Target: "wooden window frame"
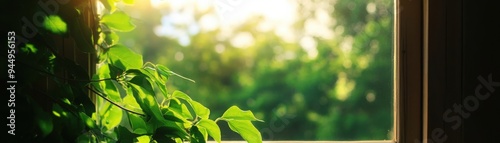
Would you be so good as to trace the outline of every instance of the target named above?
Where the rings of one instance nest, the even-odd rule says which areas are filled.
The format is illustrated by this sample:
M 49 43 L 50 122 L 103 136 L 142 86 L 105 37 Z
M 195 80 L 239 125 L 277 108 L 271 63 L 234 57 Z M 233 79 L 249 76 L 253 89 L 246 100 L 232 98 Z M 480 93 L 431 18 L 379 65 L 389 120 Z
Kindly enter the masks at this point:
M 396 9 L 395 18 L 395 44 L 394 59 L 395 65 L 394 87 L 395 93 L 394 108 L 395 112 L 394 121 L 395 134 L 394 141 L 405 143 L 421 142 L 427 136 L 427 124 L 428 98 L 427 94 L 428 86 L 428 43 L 428 0 L 395 0 Z

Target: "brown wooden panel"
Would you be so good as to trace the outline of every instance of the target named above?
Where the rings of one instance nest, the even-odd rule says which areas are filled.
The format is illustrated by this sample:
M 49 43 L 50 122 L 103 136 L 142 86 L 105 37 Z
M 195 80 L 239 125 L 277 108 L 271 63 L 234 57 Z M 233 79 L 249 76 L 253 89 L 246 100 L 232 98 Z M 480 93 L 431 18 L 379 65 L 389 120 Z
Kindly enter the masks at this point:
M 470 114 L 468 118 L 463 118 L 464 123 L 462 127 L 464 130 L 463 134 L 464 142 L 498 142 L 500 135 L 500 84 L 500 57 L 499 35 L 500 31 L 499 12 L 498 2 L 494 1 L 464 1 L 463 36 L 464 34 L 463 45 L 463 86 L 462 90 L 464 99 L 462 104 L 470 106 L 467 107 L 474 107 L 474 100 L 477 99 L 477 108 L 463 109 L 465 113 Z M 483 99 L 479 99 L 475 89 L 479 89 L 479 94 L 485 94 L 490 93 L 489 97 Z M 482 77 L 486 82 L 480 82 Z M 487 89 L 487 84 L 492 87 Z M 488 84 L 487 83 L 498 82 L 494 84 Z M 491 82 L 489 77 L 491 74 Z
M 423 1 L 419 0 L 402 0 L 400 1 L 396 1 L 397 6 L 396 21 L 396 39 L 396 75 L 397 73 L 396 80 L 396 93 L 397 94 L 396 101 L 397 119 L 396 121 L 397 133 L 396 142 L 413 142 L 422 138 L 422 70 L 423 64 L 422 60 L 423 54 L 423 20 Z
M 499 60 L 500 49 L 497 43 L 498 39 L 497 33 L 500 33 L 500 22 L 493 17 L 498 17 L 497 6 L 494 2 L 485 2 L 458 0 L 429 0 L 429 37 L 428 35 L 429 56 L 428 111 L 428 132 L 426 133 L 428 138 L 435 136 L 443 140 L 432 140 L 435 142 L 450 142 L 455 143 L 466 142 L 497 142 L 500 135 L 500 124 L 498 124 L 500 112 L 499 93 L 491 89 L 500 89 L 500 67 Z M 492 94 L 488 98 L 482 99 L 476 93 L 477 88 L 482 95 L 488 93 Z M 497 87 L 496 83 L 492 83 L 493 87 L 487 90 L 485 82 L 499 82 Z M 432 132 L 443 128 L 442 132 Z
M 461 86 L 462 66 L 461 62 L 462 46 L 461 42 L 462 40 L 462 1 L 458 0 L 429 0 L 429 15 L 428 48 L 429 52 L 428 71 L 428 112 L 427 137 L 430 142 L 449 142 L 458 143 L 462 142 L 460 136 L 462 131 L 461 128 L 454 128 L 450 122 L 454 122 L 454 114 L 453 110 L 454 104 L 459 103 L 462 99 Z

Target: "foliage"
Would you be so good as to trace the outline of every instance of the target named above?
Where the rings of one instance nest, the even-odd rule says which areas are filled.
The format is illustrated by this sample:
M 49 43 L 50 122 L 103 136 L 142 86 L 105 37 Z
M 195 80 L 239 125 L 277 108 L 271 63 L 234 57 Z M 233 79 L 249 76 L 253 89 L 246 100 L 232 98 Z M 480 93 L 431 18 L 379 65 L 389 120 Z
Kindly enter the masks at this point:
M 156 8 L 147 3 L 136 4 L 123 10 L 134 12 L 136 20 L 141 22 L 134 31 L 126 33 L 118 33 L 124 44 L 143 54 L 145 60 L 167 65 L 172 69 L 196 79 L 197 85 L 181 80 L 174 80 L 168 84 L 168 88 L 184 91 L 211 108 L 213 114 L 223 114 L 227 107 L 235 104 L 242 108 L 252 109 L 255 116 L 267 122 L 255 125 L 262 133 L 263 140 L 381 140 L 390 139 L 393 125 L 393 54 L 393 0 L 298 0 L 293 1 L 298 8 L 297 14 L 289 13 L 297 19 L 291 24 L 290 33 L 284 34 L 297 36 L 292 40 L 288 40 L 280 33 L 285 24 L 265 30 L 259 30 L 271 20 L 256 16 L 236 25 L 232 29 L 221 22 L 219 28 L 203 29 L 203 23 L 211 16 L 218 20 L 218 15 L 209 10 L 199 10 L 190 4 L 182 8 L 176 8 L 167 4 L 166 8 Z M 230 41 L 242 33 L 249 33 L 254 39 L 250 47 L 244 48 L 234 46 Z M 311 39 L 316 42 L 317 57 L 310 59 L 308 51 L 301 46 L 301 39 Z M 180 36 L 160 35 L 156 30 L 160 25 L 180 31 Z M 326 29 L 316 25 L 307 26 L 320 20 L 324 16 L 328 24 L 324 24 Z M 229 13 L 239 13 L 247 8 L 244 2 Z M 330 38 L 314 33 L 314 30 L 333 33 Z M 239 135 L 228 133 L 222 140 L 238 139 Z M 279 14 L 281 5 L 268 5 L 262 5 L 263 10 L 271 6 Z M 230 127 L 222 125 L 221 132 L 231 131 Z M 170 22 L 178 15 L 182 16 L 180 22 Z M 184 33 L 188 37 L 188 44 L 183 43 Z M 288 13 L 279 16 L 287 17 Z M 375 11 L 369 12 L 369 7 Z M 213 93 L 218 93 L 215 99 Z
M 120 38 L 115 32 L 124 32 L 133 30 L 135 26 L 128 15 L 124 12 L 116 9 L 117 0 L 101 0 L 107 8 L 100 19 L 97 34 L 84 24 L 86 12 L 91 12 L 94 7 L 89 5 L 88 1 L 72 1 L 65 5 L 56 5 L 61 12 L 45 16 L 39 32 L 20 47 L 17 59 L 19 80 L 17 98 L 18 132 L 14 141 L 21 142 L 178 142 L 185 142 L 202 143 L 208 141 L 208 136 L 221 143 L 221 132 L 217 121 L 225 121 L 248 142 L 255 143 L 262 142 L 259 131 L 253 126 L 252 121 L 260 121 L 249 111 L 245 111 L 235 106 L 231 106 L 220 118 L 210 119 L 210 110 L 202 104 L 181 91 L 167 90 L 167 81 L 172 75 L 192 81 L 172 71 L 165 66 L 148 62 L 144 63 L 141 55 L 137 54 L 127 47 L 119 43 Z M 98 57 L 90 57 L 98 59 L 98 70 L 90 79 L 89 74 L 85 68 L 89 65 L 78 65 L 76 61 L 79 57 L 67 58 L 65 51 L 69 49 L 54 46 L 54 39 L 69 37 L 76 43 L 73 53 L 86 53 Z M 18 18 L 43 10 L 47 7 L 36 6 L 35 10 L 19 14 Z M 31 6 L 37 2 L 20 1 Z M 127 4 L 133 4 L 134 0 L 122 0 Z M 90 97 L 91 93 L 98 97 L 94 102 Z M 21 31 L 26 27 L 19 26 L 16 30 Z M 98 49 L 93 49 L 96 44 Z

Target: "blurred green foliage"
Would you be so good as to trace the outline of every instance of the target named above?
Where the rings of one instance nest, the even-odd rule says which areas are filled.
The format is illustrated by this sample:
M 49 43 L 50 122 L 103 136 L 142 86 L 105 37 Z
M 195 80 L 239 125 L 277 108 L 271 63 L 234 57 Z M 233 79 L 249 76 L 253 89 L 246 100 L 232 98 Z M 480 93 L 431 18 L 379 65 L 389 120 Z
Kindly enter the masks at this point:
M 256 117 L 267 122 L 255 123 L 264 140 L 380 140 L 392 138 L 393 112 L 393 0 L 329 0 L 325 1 L 309 0 L 295 2 L 298 10 L 295 22 L 291 24 L 299 40 L 289 41 L 272 31 L 259 31 L 257 27 L 264 21 L 262 17 L 256 16 L 234 28 L 229 37 L 244 33 L 250 34 L 254 40 L 248 48 L 237 48 L 227 39 L 220 39 L 219 35 L 224 34 L 224 26 L 213 30 L 201 30 L 197 32 L 189 32 L 188 25 L 174 25 L 175 28 L 189 34 L 188 45 L 175 37 L 159 36 L 155 33 L 155 27 L 162 24 L 162 16 L 175 12 L 174 8 L 153 9 L 147 1 L 120 8 L 130 14 L 136 26 L 136 30 L 125 33 L 117 33 L 120 37 L 120 42 L 143 54 L 145 62 L 153 62 L 161 64 L 196 81 L 196 83 L 183 80 L 174 80 L 168 84 L 168 88 L 184 91 L 194 99 L 211 108 L 212 115 L 220 115 L 228 108 L 234 105 L 254 111 Z M 307 23 L 320 14 L 321 10 L 326 11 L 332 23 L 326 28 L 333 33 L 332 39 L 316 35 L 307 34 Z M 311 57 L 309 52 L 300 44 L 303 39 L 316 42 L 317 55 Z M 193 16 L 196 22 L 211 11 L 195 11 Z M 223 136 L 223 140 L 241 140 L 239 136 L 230 134 Z M 220 124 L 223 133 L 228 133 L 229 126 Z

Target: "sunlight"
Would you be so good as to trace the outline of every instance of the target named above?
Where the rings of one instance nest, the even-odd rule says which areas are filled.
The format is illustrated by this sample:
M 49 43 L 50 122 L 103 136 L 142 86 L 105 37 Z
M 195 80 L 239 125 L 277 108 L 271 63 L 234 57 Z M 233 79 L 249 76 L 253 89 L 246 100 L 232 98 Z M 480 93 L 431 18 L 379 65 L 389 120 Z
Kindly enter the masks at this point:
M 272 21 L 277 24 L 289 23 L 295 21 L 297 8 L 291 0 L 272 0 L 274 1 L 258 0 L 247 1 L 239 0 L 151 0 L 152 7 L 159 9 L 163 9 L 168 8 L 172 11 L 179 11 L 186 8 L 194 8 L 198 11 L 206 11 L 210 9 L 215 10 L 211 13 L 216 13 L 220 21 L 227 25 L 225 26 L 244 23 L 249 17 L 260 15 L 267 19 Z
M 237 34 L 230 40 L 230 42 L 234 47 L 239 48 L 247 48 L 254 44 L 254 39 L 252 35 L 250 33 L 246 32 L 241 32 Z
M 392 72 L 393 65 L 389 64 L 392 53 L 391 38 L 393 28 L 391 23 L 393 16 L 388 11 L 392 9 L 390 0 L 370 1 L 328 0 L 324 1 L 310 0 L 149 0 L 130 7 L 123 5 L 116 11 L 123 11 L 131 16 L 137 28 L 129 34 L 120 33 L 120 42 L 142 52 L 147 61 L 156 62 L 196 80 L 196 85 L 174 79 L 166 85 L 168 89 L 183 90 L 204 104 L 215 107 L 213 111 L 214 116 L 222 114 L 226 106 L 233 104 L 255 110 L 254 114 L 271 122 L 277 117 L 297 116 L 288 123 L 303 132 L 297 133 L 278 130 L 270 130 L 275 134 L 267 136 L 267 129 L 271 129 L 268 123 L 257 124 L 266 140 L 278 139 L 283 140 L 347 140 L 370 139 L 387 139 L 386 130 L 391 130 L 392 96 Z M 226 135 L 223 139 L 234 140 L 234 135 Z M 340 128 L 325 127 L 327 123 Z M 231 131 L 227 126 L 220 131 Z M 370 116 L 379 120 L 369 120 Z M 374 133 L 373 130 L 382 131 Z
M 155 28 L 155 32 L 158 36 L 181 37 L 181 32 L 175 30 L 175 26 L 182 25 L 186 25 L 196 23 L 196 26 L 191 27 L 200 27 L 201 30 L 206 31 L 212 31 L 216 29 L 233 29 L 247 22 L 251 18 L 261 16 L 263 19 L 262 24 L 260 29 L 267 30 L 276 29 L 276 33 L 291 42 L 297 40 L 289 35 L 294 34 L 291 29 L 292 24 L 297 20 L 297 7 L 291 0 L 277 0 L 273 1 L 259 0 L 246 1 L 238 0 L 151 0 L 151 5 L 157 9 L 169 9 L 169 13 L 163 16 L 161 25 Z M 204 13 L 199 20 L 194 20 L 195 13 L 202 13 L 208 10 L 208 13 Z
M 314 16 L 305 20 L 304 25 L 304 31 L 294 31 L 293 25 L 298 21 L 297 16 L 298 10 L 296 1 L 286 0 L 275 0 L 271 1 L 261 0 L 244 1 L 240 0 L 151 0 L 151 4 L 154 8 L 161 9 L 170 9 L 169 13 L 162 16 L 161 24 L 154 29 L 156 36 L 164 36 L 177 39 L 180 45 L 187 46 L 191 42 L 190 35 L 194 35 L 201 31 L 206 32 L 220 29 L 221 31 L 217 37 L 219 41 L 229 40 L 234 47 L 241 48 L 245 48 L 250 46 L 254 39 L 249 33 L 233 33 L 234 29 L 242 25 L 252 18 L 258 17 L 262 18 L 256 29 L 261 32 L 273 31 L 278 36 L 285 41 L 289 43 L 299 43 L 305 52 L 307 52 L 310 59 L 315 59 L 318 54 L 318 50 L 316 49 L 317 43 L 312 37 L 320 37 L 326 39 L 333 39 L 335 32 L 329 28 L 335 24 L 335 20 L 330 17 L 326 9 L 321 8 L 314 12 Z M 203 13 L 197 20 L 195 17 L 195 13 Z M 347 39 L 345 47 L 353 40 Z M 208 14 L 202 12 L 209 10 Z M 371 5 L 370 10 L 373 9 Z M 344 49 L 349 50 L 350 48 Z

